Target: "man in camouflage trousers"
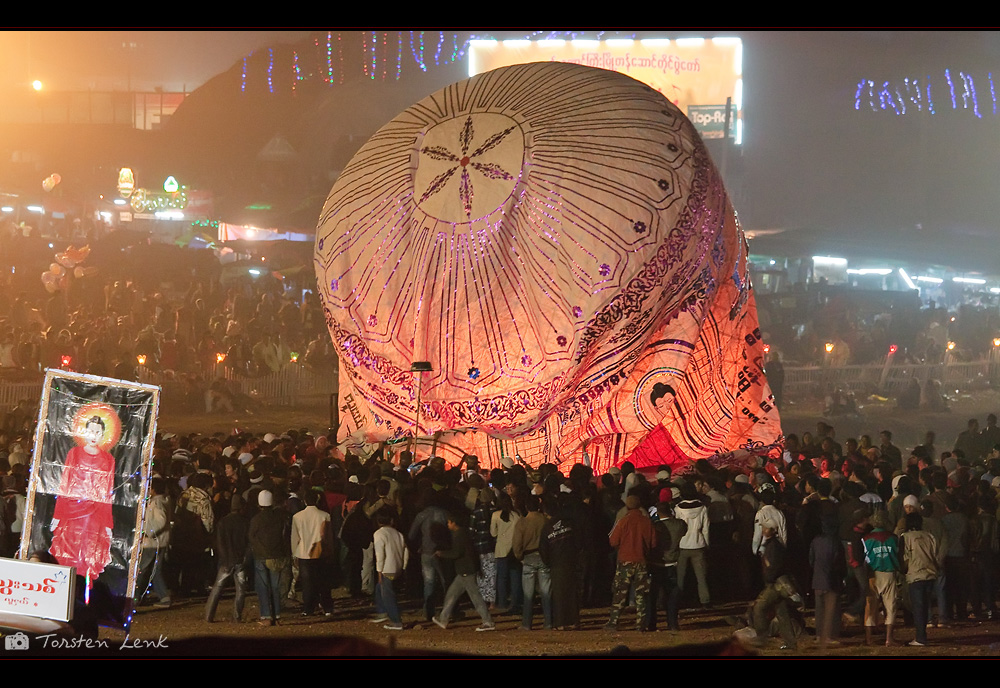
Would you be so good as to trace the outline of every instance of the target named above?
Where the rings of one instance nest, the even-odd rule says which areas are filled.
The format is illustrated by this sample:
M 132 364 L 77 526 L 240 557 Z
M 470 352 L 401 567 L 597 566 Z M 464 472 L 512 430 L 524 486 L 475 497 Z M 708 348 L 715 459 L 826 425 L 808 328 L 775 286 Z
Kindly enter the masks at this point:
M 617 549 L 617 565 L 613 586 L 613 599 L 609 623 L 605 625 L 605 630 L 617 630 L 619 617 L 626 604 L 630 587 L 634 582 L 637 613 L 636 630 L 644 630 L 644 622 L 646 618 L 650 589 L 650 581 L 646 565 L 647 556 L 655 544 L 655 532 L 648 514 L 641 507 L 639 498 L 633 494 L 626 499 L 627 514 L 617 522 L 610 535 L 610 544 Z

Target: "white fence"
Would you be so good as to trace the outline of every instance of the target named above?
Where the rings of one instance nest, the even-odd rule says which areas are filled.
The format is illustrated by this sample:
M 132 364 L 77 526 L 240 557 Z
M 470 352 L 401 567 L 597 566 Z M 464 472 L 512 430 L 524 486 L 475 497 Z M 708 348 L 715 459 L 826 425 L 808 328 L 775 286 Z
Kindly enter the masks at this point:
M 36 404 L 41 395 L 42 383 L 42 379 L 40 376 L 37 380 L 29 381 L 14 382 L 0 381 L 0 411 L 4 412 L 8 411 L 16 406 L 22 401 L 27 400 L 32 404 Z
M 786 397 L 804 396 L 811 394 L 821 394 L 830 388 L 839 388 L 857 393 L 878 393 L 889 396 L 898 395 L 914 378 L 922 384 L 930 379 L 940 380 L 944 390 L 953 389 L 967 390 L 988 387 L 992 380 L 1000 379 L 1000 364 L 989 360 L 973 362 L 957 362 L 942 364 L 901 364 L 891 365 L 877 364 L 834 367 L 786 367 L 783 391 Z

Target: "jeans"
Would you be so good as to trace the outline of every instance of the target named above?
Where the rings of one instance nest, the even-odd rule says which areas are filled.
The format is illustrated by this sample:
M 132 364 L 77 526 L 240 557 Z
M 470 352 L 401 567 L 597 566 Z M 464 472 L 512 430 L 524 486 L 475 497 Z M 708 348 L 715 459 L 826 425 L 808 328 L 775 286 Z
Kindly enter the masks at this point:
M 706 549 L 681 549 L 678 562 L 678 586 L 683 594 L 689 561 L 693 568 L 697 581 L 699 601 L 703 605 L 707 605 L 711 602 L 707 579 Z
M 908 585 L 913 616 L 913 621 L 916 634 L 915 641 L 923 643 L 927 643 L 926 628 L 929 616 L 931 593 L 935 581 L 931 580 L 912 581 Z
M 440 619 L 446 626 L 449 621 L 452 613 L 463 592 L 467 594 L 480 617 L 485 625 L 492 625 L 493 623 L 490 613 L 479 591 L 477 578 L 475 574 L 457 574 L 446 592 L 444 604 Z
M 506 609 L 522 606 L 523 602 L 521 563 L 511 557 L 496 558 L 497 570 L 497 592 L 496 607 Z
M 216 579 L 206 604 L 205 617 L 206 622 L 212 622 L 220 600 L 222 592 L 228 579 L 232 577 L 235 588 L 235 598 L 233 618 L 237 622 L 241 620 L 244 607 L 247 588 L 247 571 L 243 564 L 239 564 L 228 567 L 219 566 Z
M 153 593 L 157 595 L 161 602 L 170 603 L 170 593 L 163 574 L 163 561 L 165 550 L 159 551 L 153 547 L 143 547 L 140 560 L 139 589 L 144 593 L 151 580 Z
M 934 582 L 933 588 L 937 603 L 939 623 L 944 623 L 948 618 L 948 612 L 946 590 L 947 580 L 941 566 L 938 578 Z
M 381 574 L 377 574 L 379 581 L 375 590 L 375 610 L 376 614 L 384 614 L 389 617 L 389 620 L 395 624 L 401 624 L 401 616 L 397 602 L 394 586 L 394 581 L 398 576 L 398 574 L 389 575 Z
M 549 567 L 543 563 L 541 556 L 538 552 L 533 552 L 524 556 L 522 566 L 523 605 L 522 620 L 522 628 L 531 629 L 533 618 L 533 607 L 535 588 L 537 578 L 543 613 L 544 625 L 546 629 L 552 628 L 551 590 L 551 573 Z
M 258 597 L 261 619 L 279 619 L 281 611 L 282 591 L 290 580 L 290 559 L 255 560 L 255 587 Z M 268 562 L 272 563 L 271 567 L 267 566 Z
M 647 617 L 646 628 L 651 631 L 656 631 L 658 602 L 661 596 L 665 598 L 667 615 L 667 625 L 670 630 L 679 630 L 679 613 L 680 589 L 677 584 L 677 565 L 665 567 L 653 566 L 649 568 L 651 585 L 650 597 L 647 607 Z
M 435 583 L 439 581 L 442 591 L 446 588 L 445 578 L 440 560 L 432 554 L 421 554 L 421 568 L 423 583 L 423 594 L 425 619 L 429 621 L 434 614 L 433 596 L 435 591 Z

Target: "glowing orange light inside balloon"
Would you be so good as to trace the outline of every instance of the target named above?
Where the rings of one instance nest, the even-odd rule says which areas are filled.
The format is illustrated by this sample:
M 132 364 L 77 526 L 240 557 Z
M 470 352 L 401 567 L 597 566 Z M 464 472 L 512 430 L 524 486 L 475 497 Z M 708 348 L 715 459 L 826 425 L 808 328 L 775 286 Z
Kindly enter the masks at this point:
M 949 341 L 947 344 L 947 349 L 950 351 L 954 349 L 956 345 L 954 341 Z
M 994 347 L 1000 347 L 1000 338 L 995 338 L 994 337 L 993 342 Z
M 222 363 L 226 358 L 226 354 L 220 352 L 215 355 L 217 356 L 216 357 L 217 363 Z
M 826 342 L 825 345 L 825 350 L 828 354 L 832 352 L 834 348 L 834 344 L 831 342 Z
M 764 344 L 763 347 L 764 353 L 769 353 L 770 349 L 770 345 L 768 344 Z
M 136 358 L 139 365 L 144 365 L 146 361 L 146 355 L 142 354 L 138 354 Z
M 62 355 L 60 360 L 63 367 L 67 367 L 71 365 L 72 359 L 71 355 Z
M 896 344 L 891 344 L 888 351 L 889 355 L 892 355 L 896 353 L 898 349 Z

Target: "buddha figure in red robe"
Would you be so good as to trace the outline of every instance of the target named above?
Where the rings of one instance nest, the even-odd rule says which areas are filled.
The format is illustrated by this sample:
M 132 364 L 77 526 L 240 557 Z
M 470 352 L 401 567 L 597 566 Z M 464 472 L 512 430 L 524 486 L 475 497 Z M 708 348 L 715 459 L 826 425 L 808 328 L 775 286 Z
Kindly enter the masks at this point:
M 83 446 L 75 446 L 68 452 L 63 470 L 53 518 L 51 523 L 53 535 L 50 551 L 61 565 L 75 566 L 77 574 L 93 579 L 100 575 L 111 560 L 111 545 L 113 524 L 111 499 L 114 487 L 115 465 L 114 457 L 100 446 L 105 430 L 104 421 L 95 415 L 87 421 Z

